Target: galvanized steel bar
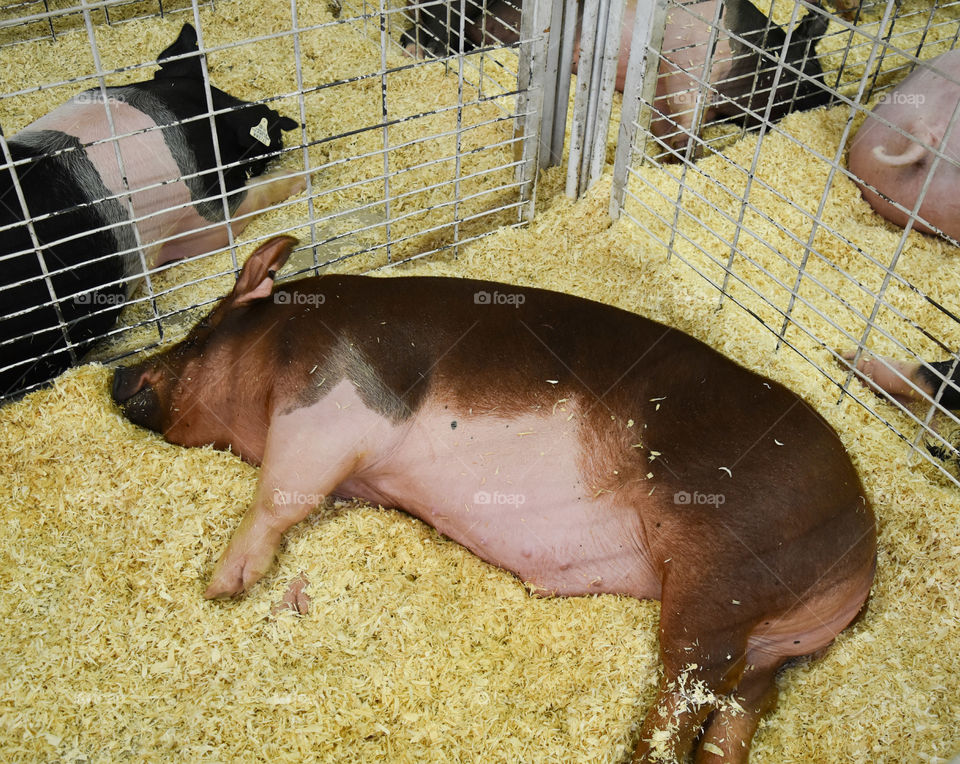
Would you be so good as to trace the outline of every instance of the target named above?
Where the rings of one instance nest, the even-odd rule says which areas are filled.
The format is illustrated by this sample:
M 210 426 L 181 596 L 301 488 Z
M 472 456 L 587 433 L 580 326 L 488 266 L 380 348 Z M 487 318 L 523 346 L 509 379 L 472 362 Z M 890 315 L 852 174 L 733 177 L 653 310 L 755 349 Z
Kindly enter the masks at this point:
M 547 57 L 546 42 L 551 15 L 551 0 L 529 0 L 524 5 L 521 23 L 521 39 L 517 107 L 517 134 L 522 135 L 521 147 L 522 155 L 518 173 L 523 203 L 520 214 L 522 221 L 527 222 L 533 219 L 536 197 L 535 193 L 539 159 L 542 122 L 541 118 L 547 77 L 546 62 Z
M 585 0 L 581 25 L 579 57 L 568 160 L 567 180 L 565 189 L 567 196 L 574 198 L 579 195 L 581 188 L 581 169 L 588 131 L 590 88 L 594 59 L 594 50 L 597 44 L 598 26 L 600 22 L 601 0 Z
M 587 180 L 587 185 L 594 183 L 603 172 L 607 150 L 607 137 L 613 102 L 620 51 L 621 33 L 625 4 L 625 0 L 609 0 L 604 45 L 600 52 L 597 98 L 592 141 L 590 147 Z
M 541 112 L 541 136 L 537 167 L 544 167 L 557 163 L 553 159 L 555 151 L 553 144 L 554 133 L 553 126 L 560 106 L 558 97 L 559 91 L 558 83 L 564 79 L 569 83 L 569 68 L 564 73 L 561 63 L 561 36 L 560 31 L 562 27 L 564 9 L 563 0 L 551 0 L 550 5 L 551 13 L 545 63 L 543 106 Z
M 619 219 L 623 205 L 629 167 L 631 163 L 639 130 L 648 131 L 651 113 L 649 106 L 641 116 L 642 103 L 652 104 L 659 70 L 659 54 L 662 44 L 667 15 L 667 0 L 645 0 L 636 6 L 631 48 L 625 77 L 623 103 L 615 154 L 609 215 L 614 220 Z M 641 153 L 644 149 L 645 143 L 639 147 Z

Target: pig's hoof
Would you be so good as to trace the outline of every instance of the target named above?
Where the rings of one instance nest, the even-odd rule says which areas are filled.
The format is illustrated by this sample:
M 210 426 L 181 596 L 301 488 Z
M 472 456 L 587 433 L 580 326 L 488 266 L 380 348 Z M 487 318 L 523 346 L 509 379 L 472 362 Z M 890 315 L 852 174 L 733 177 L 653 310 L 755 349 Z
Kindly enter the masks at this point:
M 290 178 L 289 192 L 288 197 L 298 195 L 307 189 L 307 180 L 305 175 L 297 175 L 297 176 Z
M 306 175 L 302 174 L 292 174 L 290 175 L 280 175 L 271 183 L 272 195 L 278 201 L 290 198 L 299 194 L 306 190 L 307 184 Z
M 210 599 L 227 598 L 239 595 L 248 590 L 261 578 L 272 560 L 272 554 L 267 565 L 257 565 L 255 561 L 248 558 L 233 562 L 225 560 L 218 565 L 204 594 L 205 598 Z
M 208 585 L 204 593 L 204 598 L 209 599 L 227 599 L 241 594 L 244 590 L 242 584 L 236 585 L 224 580 L 220 577 L 215 576 Z
M 310 584 L 302 570 L 295 579 L 290 583 L 286 592 L 280 602 L 276 603 L 272 609 L 271 614 L 275 615 L 286 610 L 290 610 L 301 615 L 307 615 L 311 598 L 305 591 L 306 587 Z
M 863 354 L 855 368 L 852 363 L 856 355 L 856 351 L 851 350 L 840 354 L 850 367 L 855 369 L 858 380 L 876 394 L 881 394 L 885 391 L 899 399 L 900 395 L 895 389 L 893 382 L 897 379 L 890 370 L 884 367 L 882 361 Z

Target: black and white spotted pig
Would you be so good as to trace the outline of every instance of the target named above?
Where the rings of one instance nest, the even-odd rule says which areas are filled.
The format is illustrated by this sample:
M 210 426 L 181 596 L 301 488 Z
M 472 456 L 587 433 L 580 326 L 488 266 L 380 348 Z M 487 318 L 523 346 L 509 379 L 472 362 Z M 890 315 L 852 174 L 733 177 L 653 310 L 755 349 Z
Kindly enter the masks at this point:
M 0 397 L 55 377 L 72 363 L 60 319 L 78 357 L 92 339 L 110 330 L 123 303 L 135 287 L 144 269 L 227 246 L 228 234 L 201 60 L 194 28 L 185 24 L 176 41 L 159 55 L 160 68 L 150 81 L 82 92 L 7 140 L 16 178 L 5 160 L 0 173 Z M 211 86 L 217 142 L 232 230 L 236 235 L 256 212 L 303 189 L 303 178 L 277 174 L 255 180 L 283 147 L 282 133 L 299 125 L 262 104 L 247 103 Z

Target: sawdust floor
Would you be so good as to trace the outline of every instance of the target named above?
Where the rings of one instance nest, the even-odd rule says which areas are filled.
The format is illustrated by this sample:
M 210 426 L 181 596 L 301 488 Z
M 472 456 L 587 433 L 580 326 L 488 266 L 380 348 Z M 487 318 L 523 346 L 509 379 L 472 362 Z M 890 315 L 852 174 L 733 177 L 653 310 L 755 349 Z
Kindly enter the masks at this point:
M 0 411 L 0 683 L 0 750 L 7 761 L 302 760 L 339 761 L 614 762 L 626 758 L 657 683 L 656 633 L 658 604 L 608 596 L 571 599 L 533 599 L 513 576 L 487 565 L 403 513 L 348 503 L 326 507 L 288 534 L 278 563 L 247 597 L 227 604 L 203 601 L 204 582 L 254 492 L 257 472 L 228 453 L 175 447 L 125 421 L 109 401 L 110 370 L 91 364 L 67 373 L 52 386 Z M 752 762 L 942 762 L 960 749 L 960 493 L 911 456 L 905 444 L 849 398 L 837 404 L 837 388 L 789 348 L 775 353 L 773 337 L 730 301 L 717 312 L 715 291 L 628 221 L 607 226 L 608 177 L 576 204 L 561 197 L 562 171 L 550 170 L 540 184 L 541 210 L 529 229 L 505 229 L 462 250 L 459 260 L 421 261 L 398 272 L 478 277 L 555 288 L 610 303 L 687 330 L 747 366 L 782 382 L 804 396 L 834 425 L 853 457 L 879 518 L 879 568 L 867 613 L 821 657 L 799 662 L 780 673 L 780 705 L 761 722 Z M 960 253 L 935 240 L 912 233 L 907 259 L 912 276 L 956 309 Z M 270 610 L 300 570 L 309 578 L 312 608 L 305 618 Z M 895 234 L 849 188 L 836 203 L 872 237 Z M 789 118 L 790 130 L 824 130 L 820 140 L 838 146 L 841 116 L 821 112 Z M 825 349 L 799 335 L 796 345 L 826 368 L 831 361 Z M 247 229 L 251 238 L 287 224 L 273 212 Z M 799 193 L 808 175 L 786 171 L 773 181 Z M 228 276 L 210 287 L 215 295 L 228 287 Z

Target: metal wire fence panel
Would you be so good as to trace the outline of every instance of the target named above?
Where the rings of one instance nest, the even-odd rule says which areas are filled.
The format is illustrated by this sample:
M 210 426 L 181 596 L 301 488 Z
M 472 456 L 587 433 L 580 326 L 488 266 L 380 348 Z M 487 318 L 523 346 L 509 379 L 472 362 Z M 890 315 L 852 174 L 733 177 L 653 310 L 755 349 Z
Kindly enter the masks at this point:
M 542 66 L 532 73 L 524 58 L 543 38 L 524 26 L 519 9 L 497 5 L 505 20 L 481 6 L 482 24 L 501 35 L 437 52 L 415 48 L 433 26 L 416 20 L 456 4 L 275 0 L 260 4 L 176 0 L 75 2 L 51 0 L 10 4 L 0 11 L 0 160 L 4 278 L 0 283 L 0 396 L 8 397 L 52 378 L 67 366 L 88 358 L 110 361 L 180 335 L 227 289 L 252 245 L 284 232 L 301 239 L 283 277 L 334 268 L 363 272 L 418 257 L 454 257 L 458 246 L 504 225 L 522 224 L 532 214 L 539 112 Z
M 831 11 L 800 0 L 778 0 L 758 8 L 727 0 L 723 3 L 667 4 L 660 18 L 664 45 L 635 50 L 633 66 L 646 73 L 625 96 L 623 139 L 618 149 L 612 208 L 643 230 L 653 246 L 669 253 L 715 289 L 717 306 L 730 302 L 749 312 L 766 331 L 771 353 L 790 346 L 810 363 L 811 371 L 835 383 L 838 397 L 852 395 L 902 438 L 937 476 L 957 484 L 960 437 L 956 376 L 960 338 L 960 270 L 957 247 L 955 178 L 960 167 L 960 60 L 953 53 L 960 31 L 958 3 L 889 2 Z
M 12 45 L 40 40 L 56 41 L 61 34 L 83 29 L 85 25 L 85 11 L 89 13 L 93 23 L 116 25 L 133 20 L 171 15 L 191 14 L 193 5 L 191 0 L 119 0 L 82 3 L 78 0 L 15 0 L 0 7 L 0 46 Z M 205 0 L 196 4 L 212 8 L 216 0 Z

